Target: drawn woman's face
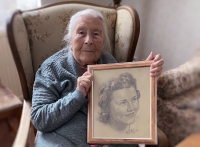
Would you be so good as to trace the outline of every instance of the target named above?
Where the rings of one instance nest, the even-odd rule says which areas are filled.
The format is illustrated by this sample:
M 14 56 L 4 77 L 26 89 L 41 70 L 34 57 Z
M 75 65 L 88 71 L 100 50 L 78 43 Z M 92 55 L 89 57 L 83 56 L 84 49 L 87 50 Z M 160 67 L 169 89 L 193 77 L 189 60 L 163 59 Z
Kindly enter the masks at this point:
M 136 114 L 139 108 L 139 104 L 136 91 L 134 87 L 129 87 L 131 88 L 127 88 L 114 91 L 112 95 L 112 99 L 110 103 L 110 117 L 114 120 L 121 124 L 126 125 L 128 125 L 134 123 Z

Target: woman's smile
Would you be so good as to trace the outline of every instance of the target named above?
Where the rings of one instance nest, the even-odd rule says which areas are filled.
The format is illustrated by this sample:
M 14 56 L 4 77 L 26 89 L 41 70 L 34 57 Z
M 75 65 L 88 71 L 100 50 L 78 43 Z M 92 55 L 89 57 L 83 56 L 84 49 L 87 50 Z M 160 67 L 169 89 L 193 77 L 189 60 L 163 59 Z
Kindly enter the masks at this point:
M 127 114 L 124 116 L 131 118 L 132 118 L 136 115 L 135 114 L 134 112 Z

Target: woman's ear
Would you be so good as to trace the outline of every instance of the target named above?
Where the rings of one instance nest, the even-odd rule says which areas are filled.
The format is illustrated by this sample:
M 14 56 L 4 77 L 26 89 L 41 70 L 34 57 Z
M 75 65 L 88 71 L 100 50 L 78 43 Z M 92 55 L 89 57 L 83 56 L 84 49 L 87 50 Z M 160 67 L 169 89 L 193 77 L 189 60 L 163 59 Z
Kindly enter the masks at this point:
M 136 89 L 137 97 L 140 98 L 140 92 L 141 91 L 137 90 Z
M 71 48 L 71 51 L 73 51 L 73 48 L 72 44 L 73 46 L 72 36 L 70 37 L 68 36 L 67 42 L 69 47 Z
M 73 51 L 72 42 L 70 38 L 69 43 L 70 47 L 71 45 L 71 51 Z

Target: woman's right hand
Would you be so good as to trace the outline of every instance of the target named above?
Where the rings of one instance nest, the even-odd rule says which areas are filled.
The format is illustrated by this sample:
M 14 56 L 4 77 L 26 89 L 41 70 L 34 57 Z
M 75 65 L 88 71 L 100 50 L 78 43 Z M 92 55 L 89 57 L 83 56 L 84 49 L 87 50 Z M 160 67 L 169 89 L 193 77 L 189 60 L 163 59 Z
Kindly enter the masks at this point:
M 80 77 L 78 77 L 77 82 L 77 88 L 85 97 L 87 95 L 88 91 L 91 86 L 92 82 L 92 77 L 91 73 L 87 72 L 86 72 Z

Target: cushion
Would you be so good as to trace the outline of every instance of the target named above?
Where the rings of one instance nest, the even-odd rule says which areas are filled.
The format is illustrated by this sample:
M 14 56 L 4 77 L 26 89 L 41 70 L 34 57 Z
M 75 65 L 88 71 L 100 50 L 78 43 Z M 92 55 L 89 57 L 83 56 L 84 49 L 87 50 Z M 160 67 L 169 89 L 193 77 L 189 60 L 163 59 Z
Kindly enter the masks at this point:
M 179 142 L 183 140 L 191 134 L 195 133 L 200 132 L 200 115 L 199 111 L 196 111 L 192 109 L 179 109 L 178 110 L 177 105 L 183 102 L 190 100 L 192 101 L 198 98 L 200 94 L 200 85 L 179 95 L 173 97 L 173 99 L 165 99 L 158 97 L 157 108 L 157 116 L 158 126 L 166 135 L 169 140 L 170 147 L 175 147 Z
M 162 73 L 160 77 L 158 79 L 158 96 L 159 96 L 164 99 L 169 98 L 171 98 L 185 91 L 195 87 L 196 86 L 200 85 L 200 58 L 199 56 L 195 56 L 194 58 L 178 67 L 167 71 Z

